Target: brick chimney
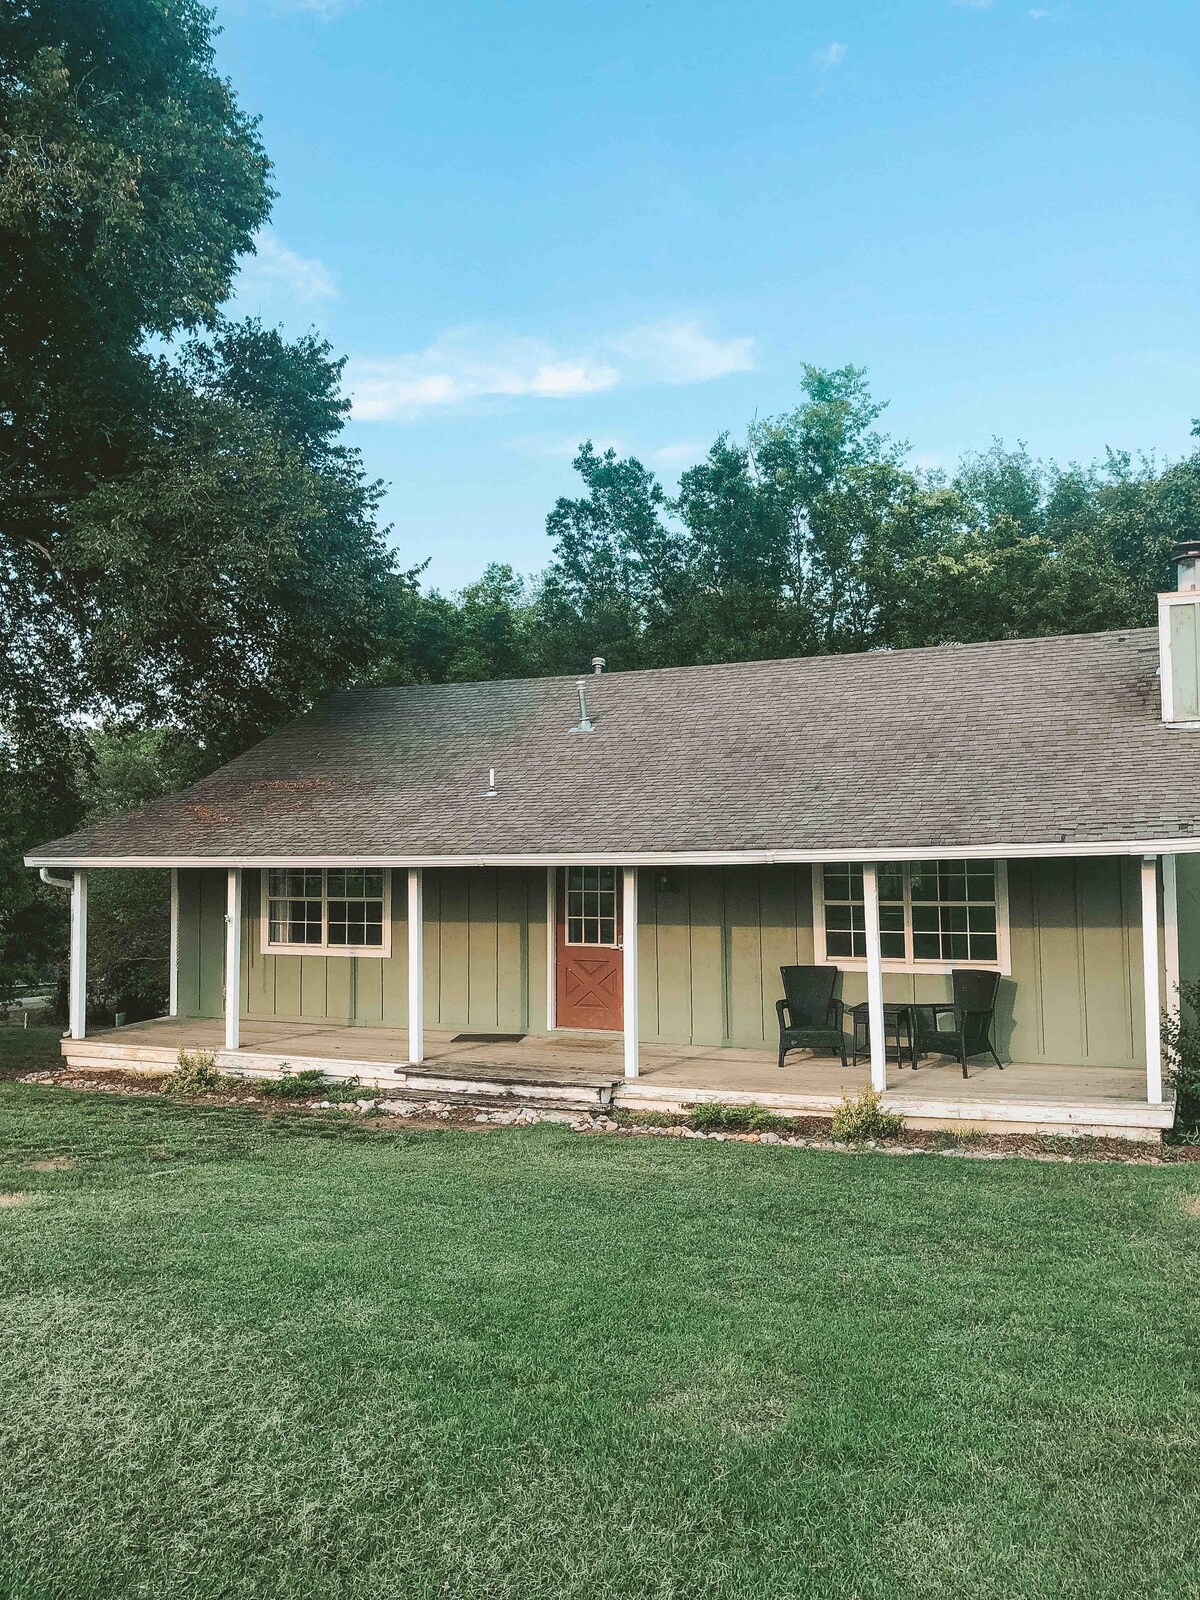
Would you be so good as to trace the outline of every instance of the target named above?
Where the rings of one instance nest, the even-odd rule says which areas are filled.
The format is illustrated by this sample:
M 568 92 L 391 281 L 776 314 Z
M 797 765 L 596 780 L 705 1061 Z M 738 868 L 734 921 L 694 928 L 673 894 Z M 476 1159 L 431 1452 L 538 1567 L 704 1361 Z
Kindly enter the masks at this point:
M 1176 543 L 1171 552 L 1177 575 L 1176 590 L 1158 595 L 1158 603 L 1162 720 L 1169 725 L 1186 729 L 1200 729 L 1200 538 Z

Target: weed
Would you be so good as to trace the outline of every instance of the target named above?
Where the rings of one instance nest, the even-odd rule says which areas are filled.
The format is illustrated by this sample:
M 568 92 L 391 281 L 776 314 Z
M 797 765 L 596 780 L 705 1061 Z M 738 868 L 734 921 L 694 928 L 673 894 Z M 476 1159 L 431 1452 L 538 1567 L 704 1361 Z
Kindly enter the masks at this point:
M 1067 1155 L 1073 1156 L 1090 1152 L 1098 1142 L 1094 1136 L 1053 1133 L 1037 1133 L 1034 1138 L 1039 1149 L 1048 1154 Z
M 874 1088 L 867 1088 L 857 1098 L 844 1100 L 832 1119 L 831 1134 L 834 1142 L 849 1143 L 871 1140 L 885 1140 L 899 1136 L 904 1130 L 903 1116 L 882 1110 L 879 1093 Z
M 791 1127 L 788 1119 L 753 1103 L 746 1105 L 729 1105 L 716 1102 L 696 1105 L 689 1112 L 687 1120 L 689 1126 L 696 1131 L 731 1131 L 746 1132 L 781 1131 Z
M 652 1111 L 617 1109 L 611 1113 L 615 1121 L 623 1125 L 633 1125 L 658 1128 L 674 1126 L 678 1124 L 678 1117 L 671 1113 Z
M 220 1072 L 216 1065 L 214 1052 L 208 1051 L 190 1053 L 181 1048 L 178 1053 L 176 1070 L 165 1080 L 163 1087 L 166 1092 L 183 1095 L 200 1095 L 217 1092 L 229 1088 L 231 1080 Z
M 941 1150 L 951 1150 L 977 1147 L 985 1142 L 987 1135 L 981 1128 L 968 1126 L 960 1129 L 944 1129 L 938 1131 L 935 1149 Z

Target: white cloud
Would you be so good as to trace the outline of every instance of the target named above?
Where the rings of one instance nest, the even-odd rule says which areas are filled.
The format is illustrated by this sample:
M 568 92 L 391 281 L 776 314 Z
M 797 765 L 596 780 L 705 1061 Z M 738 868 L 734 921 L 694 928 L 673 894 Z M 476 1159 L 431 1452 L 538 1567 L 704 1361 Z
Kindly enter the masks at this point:
M 815 54 L 814 60 L 816 65 L 823 71 L 828 71 L 836 68 L 844 62 L 847 54 L 847 47 L 844 42 L 833 41 Z
M 590 347 L 564 350 L 538 339 L 502 336 L 483 328 L 461 328 L 448 333 L 419 352 L 391 357 L 354 360 L 348 367 L 347 382 L 357 420 L 380 421 L 403 419 L 465 403 L 512 399 L 570 399 L 614 388 L 619 383 L 691 384 L 752 368 L 751 339 L 720 340 L 709 336 L 695 319 L 674 319 L 639 326 L 625 333 L 595 340 Z
M 634 375 L 669 384 L 689 384 L 753 369 L 752 342 L 749 338 L 715 339 L 705 332 L 698 321 L 691 319 L 672 319 L 639 326 L 613 340 L 612 346 L 618 355 L 633 364 Z
M 339 290 L 333 274 L 320 259 L 302 257 L 283 243 L 271 232 L 260 232 L 255 239 L 256 253 L 244 260 L 235 290 L 240 300 L 274 299 L 285 299 L 296 305 L 309 305 L 337 298 Z
M 498 341 L 481 330 L 464 329 L 455 331 L 416 354 L 351 363 L 346 381 L 353 395 L 354 415 L 361 420 L 389 420 L 473 400 L 524 397 L 563 399 L 612 388 L 621 377 L 617 369 L 599 359 L 560 353 L 539 340 L 512 338 Z

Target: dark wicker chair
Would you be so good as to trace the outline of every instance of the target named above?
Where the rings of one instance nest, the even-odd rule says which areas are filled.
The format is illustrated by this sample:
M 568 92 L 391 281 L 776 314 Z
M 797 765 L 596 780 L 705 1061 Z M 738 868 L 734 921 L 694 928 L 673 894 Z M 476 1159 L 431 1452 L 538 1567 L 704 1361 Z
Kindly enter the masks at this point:
M 964 1079 L 969 1077 L 967 1063 L 971 1057 L 987 1053 L 1002 1071 L 1003 1066 L 992 1042 L 991 1033 L 999 981 L 998 973 L 969 969 L 952 969 L 953 1001 L 949 1003 L 915 1004 L 909 1010 L 914 1067 L 924 1054 L 945 1054 L 959 1059 Z M 939 1017 L 953 1016 L 953 1026 L 939 1026 Z
M 778 1065 L 783 1068 L 788 1051 L 799 1048 L 830 1050 L 840 1056 L 843 1067 L 848 1065 L 843 1019 L 844 1007 L 842 1001 L 833 995 L 840 974 L 835 966 L 787 966 L 779 968 L 786 996 L 776 1004 L 780 1035 Z

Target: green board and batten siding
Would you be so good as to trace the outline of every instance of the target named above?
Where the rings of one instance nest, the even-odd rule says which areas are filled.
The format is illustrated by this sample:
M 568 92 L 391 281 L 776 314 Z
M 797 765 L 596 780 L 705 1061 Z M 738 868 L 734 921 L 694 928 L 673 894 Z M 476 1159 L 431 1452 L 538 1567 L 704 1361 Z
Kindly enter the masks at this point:
M 1138 862 L 1120 858 L 1013 861 L 1008 868 L 1012 975 L 1002 983 L 996 1041 L 1004 1058 L 1034 1063 L 1128 1066 L 1144 1062 Z M 640 1035 L 645 1042 L 774 1047 L 780 965 L 813 959 L 812 878 L 807 865 L 739 868 L 682 868 L 641 874 L 639 927 Z M 544 1032 L 546 1012 L 545 873 L 540 869 L 444 869 L 425 875 L 425 1012 L 430 1029 Z M 404 874 L 394 874 L 391 953 L 388 958 L 263 955 L 259 943 L 259 874 L 244 874 L 242 1009 L 245 1016 L 402 1027 L 407 1018 Z M 225 878 L 220 871 L 180 871 L 180 1012 L 214 1017 L 221 1013 Z M 885 974 L 885 998 L 935 1000 L 949 994 L 945 977 Z M 844 978 L 844 998 L 851 1004 L 865 997 L 865 975 L 853 971 Z
M 537 870 L 474 869 L 470 871 L 428 871 L 425 876 L 425 1018 L 430 1028 L 526 1031 L 545 1018 L 545 873 Z M 260 874 L 249 870 L 243 875 L 242 1012 L 247 1017 L 399 1027 L 407 1021 L 407 930 L 404 874 L 393 875 L 391 948 L 388 958 L 328 956 L 271 955 L 262 953 L 259 916 Z M 185 1015 L 218 1016 L 223 1010 L 224 872 L 180 871 L 180 1012 Z

